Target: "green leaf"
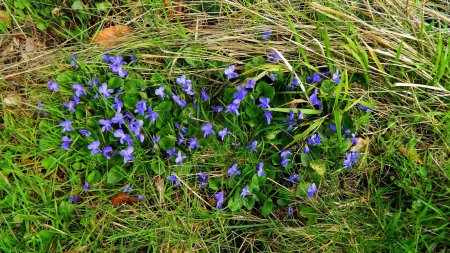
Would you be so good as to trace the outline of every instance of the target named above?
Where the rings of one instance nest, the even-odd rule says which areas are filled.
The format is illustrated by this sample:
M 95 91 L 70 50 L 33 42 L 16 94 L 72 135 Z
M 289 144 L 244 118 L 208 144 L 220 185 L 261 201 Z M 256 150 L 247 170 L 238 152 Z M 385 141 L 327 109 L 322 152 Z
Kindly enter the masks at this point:
M 159 103 L 154 109 L 154 111 L 159 112 L 169 112 L 171 110 L 173 103 L 170 101 L 166 101 Z
M 145 83 L 144 80 L 134 79 L 126 81 L 125 86 L 125 90 L 137 90 L 141 88 L 145 87 Z
M 42 244 L 46 245 L 51 243 L 52 242 L 53 234 L 47 230 L 41 230 L 37 235 Z
M 96 9 L 100 12 L 107 12 L 108 8 L 109 9 L 111 5 L 112 4 L 106 1 L 102 2 L 96 3 Z
M 160 85 L 166 83 L 166 78 L 163 74 L 159 73 L 154 73 L 151 78 L 151 82 L 155 84 L 159 84 Z
M 260 97 L 268 98 L 272 101 L 275 95 L 275 88 L 270 85 L 264 82 L 261 82 L 257 85 L 256 90 L 260 95 Z
M 256 57 L 250 61 L 246 63 L 245 68 L 244 66 L 245 71 L 247 71 L 253 68 L 257 67 L 266 63 L 266 59 L 264 57 L 260 56 Z
M 106 184 L 110 186 L 114 185 L 121 181 L 121 180 L 125 178 L 126 174 L 119 166 L 115 166 L 108 172 L 107 177 L 107 179 Z
M 160 147 L 164 150 L 168 150 L 174 148 L 175 146 L 175 142 L 176 138 L 174 136 L 170 135 L 169 135 L 161 138 L 159 142 Z
M 95 184 L 100 182 L 101 180 L 101 175 L 100 171 L 96 170 L 94 170 L 88 175 L 87 180 L 87 182 L 90 184 Z
M 310 165 L 311 160 L 311 156 L 308 154 L 301 152 L 301 164 L 306 167 L 309 167 Z
M 54 126 L 49 122 L 45 120 L 42 120 L 39 124 L 38 128 L 39 130 L 40 131 L 45 133 L 46 132 Z
M 80 81 L 77 73 L 73 71 L 66 71 L 60 74 L 56 77 L 56 82 L 57 80 L 58 84 L 66 87 L 70 87 L 73 83 L 79 83 L 79 81 Z
M 12 207 L 13 201 L 13 197 L 12 195 L 8 195 L 1 200 L 0 201 L 0 209 L 7 208 L 8 208 Z
M 300 216 L 308 218 L 307 225 L 312 225 L 316 223 L 317 221 L 318 214 L 316 210 L 315 209 L 311 207 L 306 206 L 301 208 L 299 213 L 300 215 Z
M 273 211 L 274 207 L 273 201 L 270 199 L 269 199 L 265 201 L 263 205 L 261 210 L 261 214 L 264 216 L 268 216 Z
M 315 160 L 310 162 L 310 167 L 315 170 L 318 175 L 323 176 L 325 173 L 326 169 L 326 165 L 328 165 L 323 161 L 319 160 Z
M 301 197 L 305 197 L 304 198 L 308 197 L 307 191 L 311 184 L 311 183 L 302 182 L 300 183 L 299 183 L 296 190 L 296 194 Z
M 239 196 L 239 197 L 230 198 L 230 200 L 228 202 L 228 208 L 233 212 L 235 212 L 241 209 L 244 203 L 243 199 Z
M 71 202 L 67 201 L 62 201 L 60 204 L 59 211 L 61 215 L 64 218 L 69 218 L 75 210 L 74 206 Z
M 245 208 L 250 211 L 254 207 L 256 200 L 256 196 L 252 195 L 251 196 L 247 196 L 243 201 Z
M 49 156 L 51 157 L 48 157 L 41 161 L 41 166 L 46 169 L 49 170 L 47 169 L 55 168 L 57 164 L 57 160 L 53 157 Z
M 251 105 L 246 107 L 245 112 L 250 118 L 257 118 L 260 114 L 260 110 L 257 106 L 253 105 Z
M 123 86 L 124 82 L 124 80 L 122 78 L 114 76 L 115 77 L 111 77 L 108 82 L 108 88 L 112 89 L 116 89 Z
M 292 145 L 298 143 L 304 139 L 307 135 L 317 129 L 321 125 L 325 118 L 320 118 L 318 119 L 313 121 L 313 123 L 303 132 L 294 136 L 293 139 L 294 140 L 283 148 L 286 149 Z
M 124 105 L 127 110 L 131 110 L 135 108 L 135 106 L 138 102 L 139 100 L 139 96 L 138 92 L 131 91 L 127 91 L 124 96 L 123 99 Z
M 151 162 L 151 166 L 150 167 L 152 171 L 156 174 L 159 174 L 160 172 L 159 166 L 159 162 L 157 158 L 155 157 L 154 156 Z
M 79 10 L 84 10 L 85 8 L 85 6 L 81 0 L 77 0 L 73 2 L 71 8 L 74 10 L 81 11 Z
M 44 31 L 46 28 L 47 30 L 48 24 L 46 23 L 41 21 L 37 21 L 36 24 L 36 26 L 39 30 Z
M 209 188 L 215 191 L 218 191 L 220 187 L 220 183 L 215 180 L 211 179 L 208 179 L 208 184 Z
M 322 94 L 331 94 L 333 90 L 336 86 L 336 85 L 333 81 L 329 80 L 325 80 L 321 83 L 320 92 Z

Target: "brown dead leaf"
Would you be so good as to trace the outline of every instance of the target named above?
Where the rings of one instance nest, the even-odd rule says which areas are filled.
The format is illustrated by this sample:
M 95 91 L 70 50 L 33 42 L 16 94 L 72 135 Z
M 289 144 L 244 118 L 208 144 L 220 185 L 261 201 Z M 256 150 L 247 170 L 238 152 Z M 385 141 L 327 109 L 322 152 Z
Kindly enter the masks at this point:
M 423 164 L 423 162 L 420 157 L 415 150 L 408 149 L 404 147 L 399 147 L 399 152 L 409 159 L 418 164 Z
M 8 13 L 4 11 L 0 11 L 0 25 L 5 25 L 7 28 L 11 28 L 12 22 L 11 24 L 11 19 Z
M 120 193 L 115 195 L 111 197 L 111 202 L 114 206 L 118 206 L 124 204 L 126 204 L 137 203 L 139 199 L 135 196 L 130 196 L 123 192 Z
M 165 203 L 164 202 L 164 190 L 165 192 L 164 185 L 164 181 L 161 176 L 157 176 L 156 178 L 155 176 L 155 184 L 159 194 L 159 199 L 161 204 Z
M 94 43 L 105 47 L 118 45 L 124 42 L 127 36 L 131 35 L 132 34 L 132 30 L 130 27 L 122 25 L 116 25 L 104 29 L 99 32 L 96 33 L 92 38 L 92 43 Z

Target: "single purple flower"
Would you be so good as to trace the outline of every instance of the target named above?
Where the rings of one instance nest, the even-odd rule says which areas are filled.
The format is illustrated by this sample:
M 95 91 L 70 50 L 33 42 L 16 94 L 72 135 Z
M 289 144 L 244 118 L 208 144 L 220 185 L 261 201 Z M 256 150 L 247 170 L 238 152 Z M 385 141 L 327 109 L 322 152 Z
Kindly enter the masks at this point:
M 237 93 L 233 94 L 234 101 L 233 102 L 233 103 L 237 103 L 236 104 L 241 102 L 245 97 L 248 93 L 247 89 L 246 91 L 242 86 L 237 86 Z
M 88 182 L 86 181 L 83 186 L 84 191 L 89 191 L 90 190 Z
M 260 104 L 258 107 L 262 107 L 264 109 L 268 109 L 270 108 L 269 101 L 270 103 L 270 99 L 268 98 L 259 98 Z
M 132 140 L 129 134 L 125 134 L 122 129 L 117 129 L 114 133 L 114 135 L 115 137 L 120 139 L 120 144 L 128 143 L 126 144 L 131 145 L 132 145 Z
M 70 53 L 70 55 L 73 60 L 77 60 L 78 58 L 76 54 L 74 53 Z
M 77 63 L 75 61 L 71 61 L 70 64 L 74 69 L 77 69 L 79 67 Z
M 134 55 L 133 55 L 130 57 L 130 61 L 134 61 L 138 58 Z
M 219 208 L 219 211 L 222 207 L 224 200 L 224 192 L 222 191 L 220 192 L 219 192 L 215 194 L 214 193 L 214 197 L 217 201 L 217 205 L 216 206 L 218 210 Z
M 114 99 L 115 103 L 110 106 L 114 109 L 116 109 L 116 112 L 121 112 L 121 111 L 123 107 L 124 106 L 122 101 L 119 98 L 119 94 L 116 94 L 114 97 Z M 120 93 L 120 91 L 117 92 Z
M 303 153 L 307 154 L 308 152 L 309 154 L 310 150 L 308 146 L 305 146 L 302 151 L 303 151 Z
M 185 74 L 181 75 L 180 77 L 176 78 L 176 83 L 183 86 L 190 84 L 191 84 L 191 81 L 187 79 Z
M 237 115 L 239 115 L 239 110 L 238 112 L 239 106 L 239 104 L 232 102 L 234 103 L 232 103 L 227 106 L 227 110 L 224 112 L 229 113 L 227 112 L 233 113 Z
M 320 144 L 321 143 L 321 139 L 320 135 L 317 134 L 313 134 L 307 142 L 309 146 L 316 146 Z
M 175 175 L 173 174 L 172 174 L 166 178 L 168 179 L 174 183 L 174 187 L 180 186 L 179 185 L 179 181 Z
M 119 112 L 116 112 L 115 116 L 111 119 L 111 122 L 114 123 L 118 124 L 120 129 L 122 126 L 122 124 L 125 124 L 125 118 L 123 114 Z
M 172 97 L 175 102 L 183 108 L 186 107 L 186 103 L 187 105 L 186 101 L 180 99 L 180 96 L 178 96 L 173 93 L 172 92 Z
M 204 173 L 200 171 L 200 172 L 197 177 L 198 178 L 202 179 L 200 180 L 204 182 L 206 181 L 208 176 L 206 176 L 208 175 Z
M 81 135 L 86 136 L 86 137 L 91 135 L 91 132 L 87 130 L 82 129 L 78 131 Z
M 201 129 L 204 133 L 204 138 L 208 135 L 210 134 L 215 135 L 215 133 L 213 129 L 213 125 L 210 123 L 206 123 L 208 124 L 204 124 L 201 128 Z
M 357 139 L 355 134 L 351 134 L 351 141 L 354 145 L 358 144 L 358 139 Z
M 294 174 L 286 180 L 290 181 L 288 182 L 295 183 L 295 181 L 300 181 L 301 178 L 300 177 L 298 174 Z
M 150 118 L 151 120 L 151 124 L 154 124 L 156 120 L 159 116 L 160 115 L 156 112 L 154 112 L 151 106 L 148 106 L 147 112 L 148 110 L 148 115 L 147 115 L 144 117 L 145 119 Z
M 134 148 L 132 146 L 128 146 L 127 149 L 122 150 L 118 153 L 123 156 L 124 160 L 124 164 L 129 161 L 134 161 L 134 157 L 132 155 L 134 151 Z
M 182 133 L 179 133 L 177 143 L 179 145 L 186 143 L 186 142 Z
M 315 192 L 318 192 L 317 187 L 315 183 L 312 183 L 310 187 L 308 188 L 307 193 L 309 198 L 313 198 Z
M 257 166 L 257 174 L 260 178 L 261 177 L 265 176 L 265 174 L 263 170 L 264 164 L 265 163 L 259 163 Z
M 187 83 L 183 86 L 182 90 L 188 95 L 192 96 L 196 94 L 196 93 L 192 91 L 192 85 L 190 80 L 189 82 L 185 82 Z
M 289 155 L 292 155 L 292 152 L 288 149 L 283 151 L 282 151 L 280 155 L 282 159 L 283 158 L 286 158 L 288 154 Z
M 133 118 L 133 120 L 131 120 L 129 126 L 128 126 L 131 132 L 133 132 L 133 133 L 135 137 L 139 137 L 140 136 L 141 128 L 143 125 L 144 124 L 142 120 L 137 120 L 136 122 Z
M 169 156 L 170 157 L 175 156 L 175 152 L 176 152 L 175 148 L 173 148 L 166 151 L 166 152 Z
M 288 207 L 287 214 L 288 216 L 292 216 L 294 212 L 293 208 L 289 205 Z
M 241 194 L 240 193 L 241 198 L 245 198 L 246 196 L 251 195 L 251 194 L 248 187 L 247 186 L 243 188 Z
M 234 65 L 230 65 L 229 67 L 224 70 L 224 74 L 227 75 L 227 79 L 229 80 L 235 78 L 239 77 L 238 76 L 238 75 L 235 71 L 235 67 Z
M 267 110 L 264 114 L 263 116 L 266 118 L 268 126 L 269 125 L 270 125 L 272 118 L 273 118 L 271 112 Z
M 105 83 L 103 83 L 98 89 L 99 94 L 104 95 L 102 96 L 106 99 L 115 91 L 112 89 L 108 89 L 107 84 Z
M 258 142 L 256 141 L 254 141 L 250 144 L 252 145 L 247 146 L 246 149 L 250 149 L 253 153 L 253 151 L 258 151 L 256 149 Z
M 262 39 L 262 40 L 267 41 L 270 36 L 271 34 L 272 36 L 272 30 L 270 29 L 266 31 L 263 31 L 264 36 L 263 34 Z
M 103 132 L 107 130 L 111 130 L 112 131 L 113 129 L 111 125 L 112 121 L 111 123 L 111 120 L 109 120 L 101 119 L 100 121 L 99 119 L 99 124 L 102 125 L 102 130 L 101 128 L 102 132 Z
M 310 82 L 310 86 L 311 85 L 317 82 L 320 82 L 322 79 L 318 73 L 316 72 L 314 72 L 312 76 L 307 76 L 306 79 Z
M 73 129 L 71 125 L 72 121 L 70 120 L 65 120 L 67 121 L 63 121 L 60 123 L 60 127 L 61 126 L 63 127 L 62 132 L 63 133 L 73 131 Z
M 85 95 L 87 94 L 82 85 L 77 83 L 75 84 L 74 85 L 73 83 L 72 88 L 75 89 L 75 95 L 78 97 L 82 96 L 80 95 Z
M 155 144 L 159 142 L 161 138 L 161 136 L 154 136 L 153 134 L 152 139 Z
M 277 76 L 277 74 L 272 74 L 269 78 L 272 82 L 275 81 L 275 80 Z
M 335 125 L 334 124 L 330 124 L 329 126 L 331 131 L 334 132 L 336 132 L 337 129 Z
M 80 199 L 80 197 L 78 196 L 75 197 L 71 195 L 69 198 L 71 202 L 72 201 L 74 203 L 79 201 Z
M 219 137 L 220 136 L 222 141 L 224 141 L 225 136 L 229 134 L 230 134 L 232 133 L 228 131 L 227 128 L 224 128 L 218 132 Z
M 301 110 L 299 110 L 297 118 L 297 120 L 302 120 L 304 118 L 303 113 Z
M 140 102 L 135 105 L 136 108 L 137 109 L 133 112 L 141 115 L 144 115 L 147 108 L 146 104 L 146 100 L 144 99 L 143 98 Z
M 162 99 L 164 99 L 166 95 L 165 93 L 165 89 L 164 86 L 161 86 L 155 90 L 155 95 L 159 96 Z
M 45 114 L 43 107 L 43 104 L 42 103 L 38 103 L 37 105 L 40 110 L 40 115 L 42 116 L 46 115 Z
M 340 83 L 340 80 L 341 74 L 340 74 L 338 69 L 335 69 L 337 70 L 333 73 L 332 78 L 335 83 L 338 84 Z
M 352 163 L 356 163 L 357 162 L 359 157 L 359 153 L 357 152 L 350 152 L 345 154 L 345 159 L 343 163 L 343 166 L 348 168 L 352 168 Z
M 256 84 L 255 80 L 251 79 L 249 79 L 246 84 L 245 87 L 245 88 L 249 89 L 253 89 L 254 88 Z
M 311 103 L 311 104 L 316 105 L 318 106 L 319 110 L 322 110 L 322 105 L 318 97 L 318 90 L 316 87 L 313 93 L 309 98 L 309 99 Z
M 178 151 L 175 161 L 175 162 L 180 165 L 184 164 L 182 163 L 183 161 L 186 157 L 187 156 L 182 156 L 181 151 Z
M 64 102 L 63 105 L 64 107 L 68 108 L 70 112 L 75 111 L 77 104 L 77 102 L 75 101 L 71 101 L 68 103 Z
M 63 136 L 62 139 L 62 143 L 61 147 L 66 150 L 69 150 L 70 145 L 72 141 L 72 139 L 71 138 L 67 136 Z
M 190 138 L 188 139 L 189 143 L 189 148 L 194 149 L 200 148 L 200 147 L 197 142 L 199 140 L 196 138 Z
M 129 186 L 124 187 L 122 191 L 124 193 L 132 190 L 132 186 L 128 185 Z
M 237 166 L 237 164 L 233 164 L 231 168 L 227 169 L 229 170 L 227 171 L 231 179 L 233 176 L 234 175 L 239 175 L 242 173 L 238 170 L 237 169 L 238 164 Z
M 48 82 L 48 87 L 51 91 L 55 92 L 58 92 L 60 88 L 57 82 Z
M 202 100 L 207 101 L 209 98 L 209 96 L 206 92 L 205 88 L 202 88 L 202 90 L 201 94 Z
M 111 157 L 113 150 L 114 149 L 110 146 L 105 146 L 102 152 L 102 153 L 105 158 L 109 160 Z
M 214 112 L 219 113 L 223 111 L 223 107 L 221 106 L 211 106 L 211 108 Z
M 359 105 L 359 106 L 361 110 L 365 112 L 369 112 L 373 110 L 372 108 L 365 106 L 362 104 Z
M 99 149 L 100 142 L 99 140 L 95 140 L 90 144 L 88 145 L 88 149 L 91 150 L 92 157 L 93 155 L 94 157 L 95 153 L 100 153 L 102 152 L 100 148 Z
M 268 56 L 267 61 L 270 62 L 275 62 L 282 59 L 280 55 L 274 50 L 271 50 L 270 52 L 270 56 Z

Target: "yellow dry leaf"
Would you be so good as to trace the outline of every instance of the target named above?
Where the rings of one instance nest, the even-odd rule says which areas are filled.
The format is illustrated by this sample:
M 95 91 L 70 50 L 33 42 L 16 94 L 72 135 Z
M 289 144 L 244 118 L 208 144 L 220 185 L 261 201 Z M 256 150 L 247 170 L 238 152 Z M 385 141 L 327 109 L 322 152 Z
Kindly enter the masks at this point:
M 126 37 L 132 34 L 132 30 L 130 27 L 122 25 L 116 25 L 104 29 L 96 33 L 92 38 L 92 42 L 101 46 L 105 46 L 105 47 L 118 45 L 124 42 Z

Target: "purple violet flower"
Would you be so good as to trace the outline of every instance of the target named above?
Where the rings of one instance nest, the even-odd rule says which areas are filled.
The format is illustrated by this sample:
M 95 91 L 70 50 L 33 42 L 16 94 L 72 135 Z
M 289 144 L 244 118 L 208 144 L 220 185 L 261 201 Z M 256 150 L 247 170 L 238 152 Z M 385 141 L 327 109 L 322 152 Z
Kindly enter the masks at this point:
M 134 161 L 134 157 L 132 155 L 133 151 L 134 153 L 134 148 L 132 146 L 128 146 L 127 149 L 122 150 L 118 153 L 123 156 L 124 160 L 124 164 L 129 161 Z
M 251 195 L 251 194 L 248 187 L 247 186 L 243 188 L 241 194 L 240 193 L 241 198 L 245 198 L 246 196 Z
M 270 103 L 270 99 L 268 98 L 259 98 L 260 105 L 257 107 L 262 107 L 264 109 L 268 109 L 270 108 L 269 101 Z
M 232 102 L 235 103 L 236 103 L 236 104 L 241 102 L 245 97 L 248 93 L 247 89 L 246 91 L 242 86 L 237 86 L 237 93 L 233 94 L 233 98 L 236 99 Z
M 310 150 L 308 146 L 305 146 L 302 151 L 303 151 L 303 153 L 307 154 L 308 152 L 309 154 Z
M 128 185 L 129 186 L 124 187 L 122 191 L 124 193 L 132 190 L 132 186 Z
M 72 141 L 72 139 L 71 138 L 67 136 L 63 136 L 62 139 L 62 143 L 61 147 L 66 150 L 69 150 L 70 145 Z
M 258 143 L 257 141 L 253 141 L 250 145 L 246 147 L 246 149 L 250 149 L 253 153 L 253 151 L 257 151 L 256 148 Z
M 72 121 L 70 120 L 65 120 L 67 121 L 63 121 L 60 123 L 60 127 L 61 126 L 63 127 L 62 132 L 63 133 L 73 131 L 73 129 L 71 125 Z
M 189 148 L 191 149 L 195 149 L 200 148 L 200 147 L 197 142 L 199 140 L 196 138 L 190 138 L 188 139 L 189 143 Z
M 351 141 L 354 145 L 358 144 L 358 139 L 357 139 L 355 134 L 351 134 Z
M 211 106 L 211 108 L 214 112 L 219 113 L 223 111 L 223 107 L 221 106 Z
M 373 110 L 372 108 L 362 105 L 364 104 L 359 104 L 361 105 L 359 106 L 361 110 L 365 112 L 369 112 Z
M 106 148 L 105 146 L 102 153 L 105 158 L 109 160 L 111 157 L 113 150 L 114 149 L 110 146 L 106 146 Z
M 257 174 L 260 178 L 261 177 L 265 176 L 264 169 L 263 171 L 264 163 L 263 164 L 262 162 L 258 164 L 257 167 Z
M 148 110 L 148 115 L 147 115 L 144 117 L 145 119 L 150 118 L 151 120 L 151 124 L 154 124 L 156 120 L 159 116 L 160 115 L 156 112 L 154 112 L 151 106 L 148 106 L 147 112 Z
M 318 192 L 317 187 L 315 183 L 312 183 L 310 187 L 308 188 L 307 193 L 309 198 L 313 198 L 315 192 Z
M 311 104 L 316 105 L 318 106 L 319 110 L 322 110 L 322 105 L 318 97 L 318 90 L 316 87 L 313 93 L 309 98 L 309 99 L 311 103 Z
M 306 79 L 310 82 L 310 86 L 311 85 L 317 82 L 320 82 L 322 79 L 318 73 L 316 72 L 314 72 L 312 76 L 307 76 Z
M 271 34 L 272 36 L 272 30 L 270 29 L 266 31 L 263 31 L 264 36 L 263 34 L 262 39 L 262 40 L 267 41 L 269 38 Z
M 186 107 L 186 103 L 187 105 L 186 101 L 180 99 L 180 96 L 178 96 L 173 93 L 172 92 L 172 97 L 175 102 L 183 108 Z
M 321 139 L 320 135 L 314 133 L 307 142 L 309 146 L 316 146 L 321 143 Z
M 165 89 L 164 86 L 161 86 L 155 90 L 155 95 L 159 96 L 162 99 L 164 99 L 166 95 L 165 93 Z
M 287 216 L 292 216 L 294 212 L 293 208 L 289 205 L 288 208 L 287 212 Z
M 217 209 L 221 210 L 224 200 L 224 193 L 225 192 L 221 191 L 219 192 L 215 194 L 214 193 L 214 197 L 217 201 L 217 206 L 216 204 Z
M 201 96 L 203 101 L 207 101 L 209 98 L 209 96 L 206 91 L 205 88 L 202 88 Z
M 141 115 L 144 115 L 147 108 L 146 104 L 146 100 L 144 99 L 143 99 L 138 103 L 137 103 L 135 107 L 136 107 L 136 110 L 133 112 Z
M 249 89 L 253 89 L 254 88 L 256 84 L 255 80 L 251 79 L 249 79 L 246 84 L 245 87 L 245 88 Z
M 89 191 L 90 190 L 88 182 L 86 181 L 83 186 L 84 191 Z
M 298 174 L 294 174 L 286 180 L 290 181 L 288 182 L 295 183 L 295 181 L 300 181 L 301 178 L 300 177 Z
M 115 137 L 120 139 L 120 144 L 128 143 L 126 144 L 130 145 L 132 144 L 132 140 L 129 134 L 125 134 L 123 130 L 121 129 L 117 129 L 114 133 L 114 135 Z
M 174 174 L 172 174 L 166 178 L 168 179 L 174 183 L 174 187 L 175 187 L 179 186 L 179 182 L 177 178 Z
M 79 201 L 80 199 L 80 197 L 78 196 L 75 197 L 71 195 L 69 198 L 71 202 L 72 201 L 74 203 Z
M 263 116 L 266 118 L 268 126 L 269 125 L 270 125 L 272 118 L 273 118 L 271 113 L 268 109 L 264 114 Z
M 340 80 L 341 74 L 340 74 L 338 69 L 335 69 L 337 70 L 333 73 L 332 78 L 335 83 L 338 84 L 340 83 Z
M 277 76 L 277 74 L 272 74 L 269 78 L 272 82 L 275 81 L 275 80 Z
M 224 74 L 227 75 L 227 79 L 229 80 L 235 78 L 239 77 L 238 76 L 238 75 L 235 71 L 235 67 L 234 65 L 230 65 L 229 67 L 224 70 Z
M 80 97 L 81 95 L 85 95 L 87 94 L 82 85 L 77 83 L 75 84 L 74 85 L 73 83 L 72 88 L 75 89 L 75 96 Z
M 125 118 L 123 114 L 119 112 L 116 112 L 115 116 L 111 119 L 111 122 L 114 123 L 118 124 L 120 129 L 122 126 L 122 124 L 125 124 Z
M 357 152 L 350 152 L 345 154 L 345 159 L 343 163 L 343 166 L 347 168 L 352 168 L 352 163 L 356 163 L 359 157 L 359 153 Z
M 337 129 L 335 125 L 334 124 L 330 124 L 329 126 L 331 131 L 334 132 L 336 132 Z
M 114 99 L 115 103 L 110 106 L 114 109 L 116 109 L 116 112 L 121 112 L 121 110 L 123 107 L 123 103 L 119 98 L 119 94 L 116 94 L 114 97 Z M 120 93 L 120 91 L 117 92 Z
M 92 157 L 93 155 L 94 157 L 95 153 L 100 153 L 102 152 L 100 148 L 99 149 L 100 142 L 99 140 L 95 140 L 90 144 L 88 145 L 88 149 L 91 150 Z
M 166 151 L 166 152 L 169 156 L 170 157 L 175 156 L 175 152 L 176 152 L 175 148 L 173 148 Z
M 182 156 L 181 151 L 178 151 L 175 161 L 175 162 L 180 165 L 184 164 L 182 163 L 183 161 L 186 157 L 187 156 Z
M 239 110 L 239 104 L 232 102 L 234 103 L 232 103 L 227 106 L 227 110 L 224 112 L 228 113 L 228 112 L 232 113 L 236 115 L 240 115 L 239 114 L 238 108 Z
M 91 135 L 91 132 L 87 130 L 82 129 L 78 131 L 80 134 L 86 137 Z
M 99 119 L 99 124 L 102 125 L 102 129 L 101 127 L 102 132 L 105 132 L 106 130 L 110 130 L 112 131 L 113 129 L 111 125 L 112 121 L 111 123 L 111 120 L 109 120 L 101 119 L 100 121 Z
M 231 179 L 233 176 L 234 175 L 239 175 L 242 173 L 238 170 L 237 169 L 238 164 L 237 166 L 237 164 L 233 164 L 232 167 L 229 168 L 228 171 L 227 171 Z
M 115 91 L 112 89 L 108 89 L 107 84 L 105 83 L 103 83 L 99 88 L 98 90 L 99 94 L 104 95 L 102 96 L 106 99 Z
M 270 62 L 275 62 L 282 59 L 280 55 L 274 50 L 271 50 L 270 52 L 270 56 L 268 56 L 267 61 Z
M 224 128 L 218 132 L 219 137 L 220 136 L 222 141 L 224 141 L 225 136 L 229 134 L 230 134 L 232 133 L 228 131 L 227 128 Z
M 70 101 L 69 103 L 65 102 L 63 104 L 64 107 L 68 108 L 70 112 L 75 111 L 77 104 L 77 102 L 75 101 Z
M 204 124 L 201 128 L 201 129 L 204 133 L 204 138 L 208 135 L 210 134 L 215 135 L 215 133 L 213 129 L 213 125 L 210 123 L 206 123 L 208 124 Z

